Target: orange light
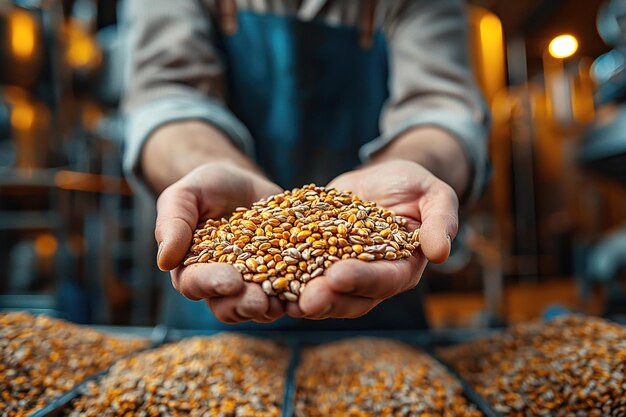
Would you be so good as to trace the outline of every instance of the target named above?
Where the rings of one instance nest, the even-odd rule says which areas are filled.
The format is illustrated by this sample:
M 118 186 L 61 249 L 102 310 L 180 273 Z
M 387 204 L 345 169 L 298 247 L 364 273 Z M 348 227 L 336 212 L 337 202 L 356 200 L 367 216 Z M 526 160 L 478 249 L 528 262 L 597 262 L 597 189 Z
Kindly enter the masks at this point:
M 88 32 L 83 29 L 79 24 L 70 20 L 66 26 L 66 33 L 68 40 L 68 47 L 66 54 L 68 61 L 73 68 L 90 68 L 95 67 L 101 63 L 101 52 L 97 45 Z
M 14 129 L 19 130 L 25 131 L 31 128 L 33 124 L 35 117 L 35 110 L 31 104 L 24 102 L 17 102 L 13 104 L 11 114 L 11 124 Z
M 40 234 L 36 239 L 34 245 L 36 253 L 40 256 L 49 258 L 53 256 L 56 251 L 58 246 L 57 239 L 53 235 L 49 234 Z
M 469 32 L 470 47 L 473 69 L 478 83 L 486 99 L 490 103 L 501 89 L 505 87 L 505 50 L 502 24 L 498 16 L 483 7 L 472 5 L 469 8 L 470 34 Z
M 487 13 L 481 18 L 479 26 L 482 49 L 482 53 L 483 67 L 490 75 L 485 78 L 486 89 L 490 96 L 495 94 L 504 84 L 504 57 L 503 32 L 500 19 L 495 15 L 491 13 Z
M 552 57 L 559 59 L 567 58 L 575 54 L 578 48 L 578 43 L 577 39 L 573 36 L 569 34 L 563 34 L 565 35 L 560 35 L 554 38 L 549 44 L 548 51 Z
M 103 193 L 113 193 L 125 195 L 129 195 L 132 193 L 128 184 L 123 178 L 73 171 L 62 170 L 55 174 L 55 185 L 59 188 L 68 190 Z
M 28 12 L 22 10 L 16 9 L 9 15 L 9 33 L 11 50 L 18 59 L 26 60 L 32 57 L 35 49 L 36 32 L 36 28 L 34 20 Z

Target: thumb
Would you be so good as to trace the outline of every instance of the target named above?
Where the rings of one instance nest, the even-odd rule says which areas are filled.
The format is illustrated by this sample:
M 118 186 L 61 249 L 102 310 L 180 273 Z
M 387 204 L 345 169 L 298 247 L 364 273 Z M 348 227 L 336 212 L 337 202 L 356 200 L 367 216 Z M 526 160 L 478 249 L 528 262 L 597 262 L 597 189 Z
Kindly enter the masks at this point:
M 197 196 L 187 188 L 174 185 L 165 190 L 157 200 L 157 215 L 155 231 L 155 237 L 159 246 L 157 257 L 157 264 L 160 269 L 165 271 L 174 269 L 181 263 L 188 252 L 199 217 Z
M 451 248 L 451 241 L 455 238 L 458 231 L 458 199 L 454 191 L 446 185 L 442 184 L 446 186 L 425 198 L 426 202 L 421 210 L 422 223 L 420 227 L 419 238 L 420 246 L 422 251 L 428 260 L 435 263 L 441 263 L 448 259 Z

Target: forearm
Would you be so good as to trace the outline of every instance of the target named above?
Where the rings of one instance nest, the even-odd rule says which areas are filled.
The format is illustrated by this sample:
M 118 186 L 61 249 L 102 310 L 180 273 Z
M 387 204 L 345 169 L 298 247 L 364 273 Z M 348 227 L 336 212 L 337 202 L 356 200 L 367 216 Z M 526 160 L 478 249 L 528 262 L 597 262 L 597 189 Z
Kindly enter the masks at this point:
M 471 182 L 471 166 L 459 141 L 442 129 L 434 127 L 416 127 L 403 134 L 373 156 L 370 163 L 376 163 L 395 159 L 408 160 L 418 163 L 423 166 L 454 189 L 459 198 L 465 193 Z
M 254 162 L 238 149 L 233 144 L 222 132 L 209 124 L 201 121 L 182 121 L 167 124 L 155 131 L 145 144 L 141 154 L 141 173 L 145 180 L 157 195 L 170 185 L 178 180 L 195 168 L 208 162 L 230 162 L 240 167 L 259 173 L 261 172 Z

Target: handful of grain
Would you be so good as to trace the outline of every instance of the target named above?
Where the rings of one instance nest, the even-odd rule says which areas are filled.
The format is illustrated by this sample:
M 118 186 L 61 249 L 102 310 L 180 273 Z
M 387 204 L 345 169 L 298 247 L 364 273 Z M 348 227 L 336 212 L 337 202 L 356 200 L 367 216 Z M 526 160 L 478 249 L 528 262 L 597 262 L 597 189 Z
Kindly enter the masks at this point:
M 357 338 L 344 340 L 307 349 L 303 352 L 301 362 L 296 373 L 297 387 L 295 417 L 389 416 L 440 416 L 477 417 L 483 414 L 466 400 L 459 382 L 431 357 L 401 342 L 370 338 Z
M 597 318 L 573 315 L 556 318 L 546 322 L 542 321 L 518 325 L 496 335 L 444 349 L 442 356 L 449 362 L 504 416 L 626 416 L 626 328 Z
M 341 192 L 331 188 L 318 187 L 313 184 L 275 195 L 255 203 L 249 208 L 237 208 L 229 219 L 207 220 L 204 226 L 195 231 L 190 251 L 184 262 L 185 266 L 195 263 L 226 262 L 232 264 L 242 275 L 244 280 L 261 284 L 266 294 L 295 302 L 310 280 L 322 275 L 331 264 L 343 259 L 355 258 L 363 261 L 394 260 L 409 257 L 418 245 L 419 229 L 411 232 L 407 231 L 407 221 L 393 212 L 379 207 L 373 202 L 364 201 L 349 192 Z
M 73 410 L 68 413 L 70 417 L 159 416 L 234 416 L 279 417 L 281 409 L 284 389 L 284 383 L 290 355 L 288 348 L 275 342 L 244 336 L 224 333 L 209 337 L 197 337 L 164 346 L 155 350 L 139 354 L 116 363 L 108 374 L 98 381 L 88 383 L 83 396 L 74 401 Z
M 115 361 L 130 352 L 143 347 L 149 342 L 144 339 L 132 339 L 107 335 L 96 331 L 42 315 L 33 315 L 25 313 L 0 313 L 0 411 L 0 415 L 10 417 L 25 416 L 42 407 L 53 398 L 72 388 L 77 383 L 89 376 L 103 370 Z

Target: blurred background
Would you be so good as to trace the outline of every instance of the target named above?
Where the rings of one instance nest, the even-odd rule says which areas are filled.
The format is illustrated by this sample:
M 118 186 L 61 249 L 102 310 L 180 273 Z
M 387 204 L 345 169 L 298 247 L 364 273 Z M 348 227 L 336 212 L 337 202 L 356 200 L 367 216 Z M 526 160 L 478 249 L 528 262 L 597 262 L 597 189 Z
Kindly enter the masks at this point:
M 626 75 L 626 1 L 572 0 L 477 0 L 468 3 L 471 31 L 470 44 L 476 76 L 492 109 L 494 123 L 490 144 L 493 172 L 492 183 L 478 203 L 462 213 L 463 226 L 449 262 L 430 267 L 422 282 L 431 326 L 440 328 L 496 326 L 546 315 L 565 309 L 624 319 L 626 315 Z M 159 296 L 164 285 L 170 285 L 168 275 L 156 271 L 153 232 L 154 201 L 132 193 L 121 172 L 123 120 L 118 110 L 124 75 L 124 42 L 118 23 L 120 4 L 113 0 L 0 0 L 0 309 L 22 308 L 46 312 L 81 323 L 151 325 L 158 321 Z

